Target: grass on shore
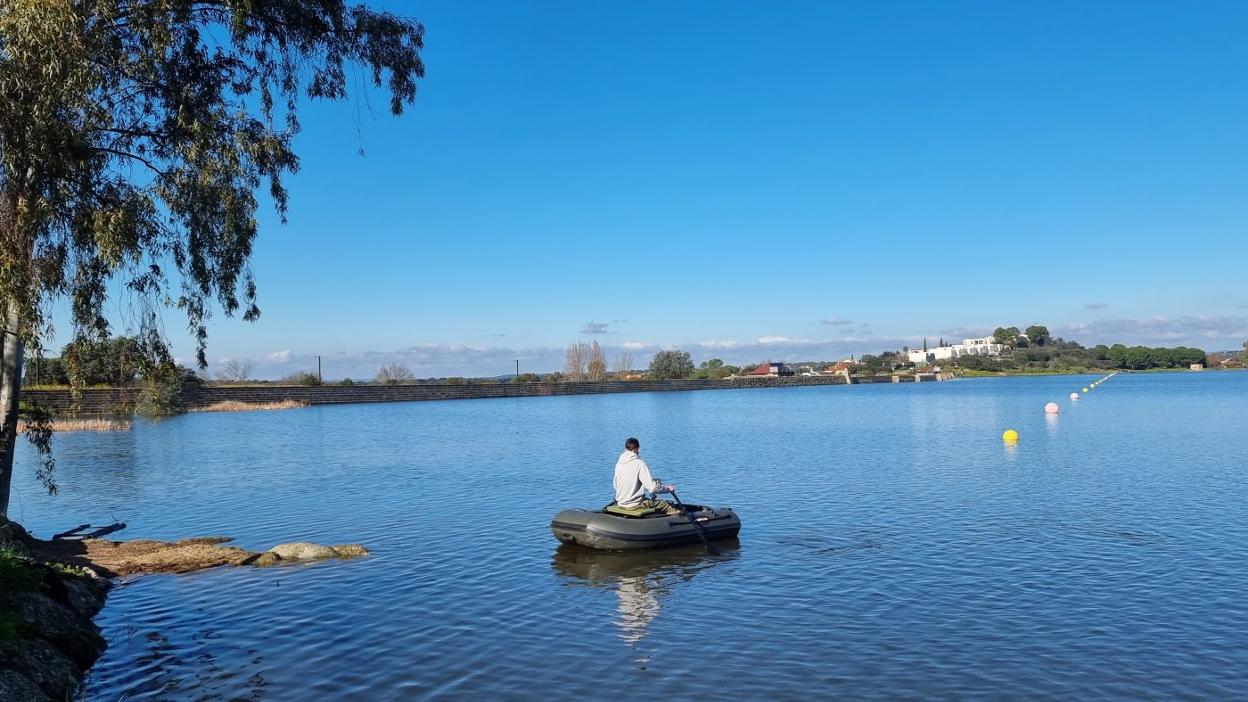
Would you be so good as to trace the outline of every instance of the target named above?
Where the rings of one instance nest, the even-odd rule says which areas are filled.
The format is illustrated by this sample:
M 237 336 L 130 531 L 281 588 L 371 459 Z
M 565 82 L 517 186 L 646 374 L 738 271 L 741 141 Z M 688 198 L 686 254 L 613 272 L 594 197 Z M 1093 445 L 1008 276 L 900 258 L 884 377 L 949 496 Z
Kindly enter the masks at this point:
M 223 401 L 200 407 L 189 408 L 190 412 L 239 412 L 248 411 L 293 409 L 306 407 L 308 403 L 289 400 L 265 402 L 254 403 L 237 401 Z
M 56 432 L 95 431 L 99 432 L 128 431 L 134 426 L 132 420 L 123 418 L 54 418 L 51 423 L 51 428 Z M 25 431 L 27 424 L 19 421 L 18 428 L 19 432 Z
M 33 590 L 42 586 L 43 580 L 43 574 L 31 560 L 11 548 L 5 547 L 0 547 L 0 588 L 7 590 L 20 591 Z
M 68 577 L 88 578 L 89 574 L 83 568 L 52 562 L 41 563 L 9 547 L 0 547 L 0 590 L 11 591 L 34 591 L 45 589 L 49 572 Z M 26 638 L 31 632 L 30 624 L 11 612 L 0 609 L 0 642 L 14 642 Z
M 0 547 L 0 590 L 9 591 L 28 591 L 42 589 L 44 582 L 44 574 L 35 563 L 13 549 L 6 547 Z M 15 614 L 0 608 L 0 642 L 17 642 L 27 637 L 31 628 L 27 622 Z

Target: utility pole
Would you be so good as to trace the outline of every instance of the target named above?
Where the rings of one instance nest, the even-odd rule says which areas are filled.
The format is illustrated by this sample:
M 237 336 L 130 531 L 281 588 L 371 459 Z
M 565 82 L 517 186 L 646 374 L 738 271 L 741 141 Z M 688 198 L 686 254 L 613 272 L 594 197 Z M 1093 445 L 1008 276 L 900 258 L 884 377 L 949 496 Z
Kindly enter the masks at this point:
M 317 374 L 319 383 L 323 383 L 322 372 L 322 367 L 321 358 L 323 358 L 319 355 L 317 356 L 318 368 L 318 372 Z

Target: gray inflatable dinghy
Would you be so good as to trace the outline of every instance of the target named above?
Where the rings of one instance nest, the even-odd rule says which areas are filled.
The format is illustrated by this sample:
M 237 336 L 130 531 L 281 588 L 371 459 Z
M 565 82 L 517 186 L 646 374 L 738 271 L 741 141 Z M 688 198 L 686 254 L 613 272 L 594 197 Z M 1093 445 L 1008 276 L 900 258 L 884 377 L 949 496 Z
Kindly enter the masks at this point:
M 611 505 L 601 510 L 572 509 L 559 512 L 551 522 L 551 531 L 559 541 L 607 551 L 627 551 L 651 549 L 701 542 L 698 528 L 691 523 L 690 516 L 701 526 L 708 541 L 737 537 L 740 529 L 740 519 L 730 507 L 714 508 L 685 504 L 686 514 L 670 516 L 658 511 L 639 516 L 626 515 L 607 511 Z

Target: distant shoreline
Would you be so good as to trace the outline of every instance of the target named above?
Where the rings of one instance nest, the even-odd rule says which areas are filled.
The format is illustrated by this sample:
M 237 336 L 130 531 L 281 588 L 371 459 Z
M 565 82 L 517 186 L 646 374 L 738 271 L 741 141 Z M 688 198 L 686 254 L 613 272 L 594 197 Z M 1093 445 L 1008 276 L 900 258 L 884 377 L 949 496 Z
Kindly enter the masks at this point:
M 1033 376 L 1065 376 L 1088 375 L 1104 375 L 1114 372 L 1121 374 L 1191 373 L 1213 373 L 1244 371 L 1248 369 L 1236 368 L 1206 368 L 1197 372 L 1187 368 L 1153 368 L 1140 370 L 1120 369 L 1049 370 L 1023 371 L 1025 370 L 998 371 L 960 370 L 961 377 L 970 378 Z
M 179 412 L 192 411 L 228 402 L 243 405 L 290 403 L 313 405 L 510 398 L 628 393 L 787 388 L 791 387 L 898 383 L 916 381 L 916 377 L 898 379 L 888 376 L 853 378 L 851 382 L 841 375 L 829 376 L 744 377 L 735 379 L 667 380 L 454 384 L 371 385 L 282 385 L 248 386 L 208 385 L 183 388 L 177 403 Z M 57 415 L 98 416 L 132 414 L 139 398 L 140 388 L 114 388 L 110 389 L 83 389 L 76 399 L 68 389 L 24 391 L 23 398 Z M 931 375 L 921 380 L 927 382 L 946 379 Z

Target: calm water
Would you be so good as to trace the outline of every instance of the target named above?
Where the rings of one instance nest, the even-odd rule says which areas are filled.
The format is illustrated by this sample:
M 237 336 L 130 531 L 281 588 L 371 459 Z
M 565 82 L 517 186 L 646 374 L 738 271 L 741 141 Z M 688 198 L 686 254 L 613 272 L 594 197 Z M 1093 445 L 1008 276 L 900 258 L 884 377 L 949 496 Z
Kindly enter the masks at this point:
M 342 406 L 267 413 L 188 415 L 123 434 L 58 436 L 60 497 L 47 498 L 33 484 L 34 457 L 24 449 L 12 514 L 42 536 L 85 521 L 126 520 L 129 538 L 227 534 L 255 550 L 292 540 L 365 543 L 376 555 L 352 562 L 137 578 L 121 584 L 98 619 L 111 645 L 88 681 L 88 700 L 207 699 L 585 699 L 642 691 L 657 698 L 1048 699 L 1248 699 L 1248 372 L 1117 376 L 1075 404 L 1064 398 L 1093 378 L 985 379 L 946 383 Z M 598 506 L 609 501 L 613 460 L 627 435 L 637 435 L 654 470 L 690 500 L 735 507 L 744 520 L 740 543 L 711 558 L 697 547 L 636 557 L 562 550 L 547 529 L 552 514 L 567 506 Z M 1008 450 L 999 438 L 1006 426 L 1019 429 L 1022 443 Z M 1050 399 L 1062 403 L 1062 416 L 1047 421 L 1041 407 Z

